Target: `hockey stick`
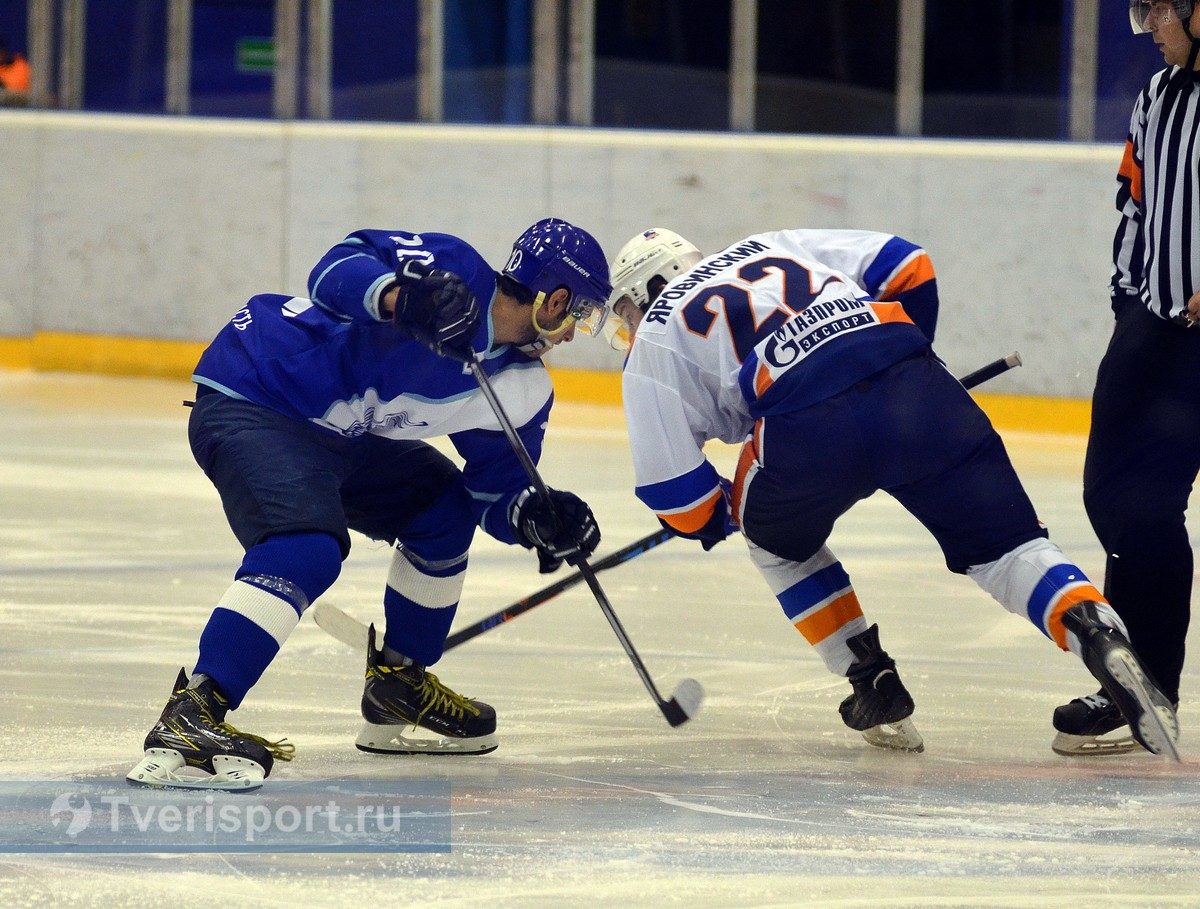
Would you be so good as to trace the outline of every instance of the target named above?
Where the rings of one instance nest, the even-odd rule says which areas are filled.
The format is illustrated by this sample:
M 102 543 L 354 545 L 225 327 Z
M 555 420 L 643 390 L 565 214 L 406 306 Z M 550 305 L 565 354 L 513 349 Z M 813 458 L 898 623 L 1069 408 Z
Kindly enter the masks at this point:
M 448 636 L 445 645 L 447 651 L 546 602 L 584 579 L 583 571 L 578 571 L 471 625 Z M 595 562 L 591 567 L 595 573 L 621 564 L 657 546 L 673 536 L 669 530 L 660 529 Z M 959 381 L 968 390 L 986 382 L 1023 363 L 1019 353 L 1015 351 L 963 376 Z
M 688 678 L 682 680 L 669 700 L 663 698 L 625 631 L 599 583 L 593 569 L 583 556 L 568 560 L 583 576 L 605 616 L 648 691 L 670 725 L 674 727 L 685 723 L 699 711 L 704 697 L 703 687 L 695 680 Z M 553 508 L 549 492 L 519 435 L 514 428 L 479 361 L 473 355 L 467 364 L 494 413 L 511 446 L 537 493 Z
M 965 389 L 969 390 L 996 377 L 1013 368 L 1022 365 L 1022 361 L 1019 352 L 1014 351 L 1006 356 L 998 359 L 958 379 Z
M 445 649 L 450 650 L 498 625 L 505 623 L 553 598 L 585 579 L 582 570 L 577 571 L 489 616 L 448 636 L 445 643 Z M 590 568 L 596 573 L 621 564 L 659 545 L 675 535 L 669 530 L 662 529 L 637 540 L 593 563 Z
M 584 573 L 580 570 L 448 636 L 444 649 L 449 650 L 550 600 L 584 580 Z M 317 624 L 335 639 L 356 650 L 365 651 L 367 644 L 367 626 L 327 601 L 319 601 L 314 608 L 314 617 Z M 620 565 L 670 539 L 673 534 L 665 529 L 660 529 L 597 561 L 591 568 L 596 572 Z M 1019 353 L 1015 351 L 962 377 L 959 381 L 968 390 L 1023 364 Z
M 449 650 L 484 633 L 492 628 L 505 623 L 550 600 L 584 580 L 583 572 L 576 571 L 496 612 L 471 625 L 449 635 L 444 643 L 444 650 Z M 365 650 L 367 645 L 367 626 L 327 601 L 321 600 L 314 607 L 314 618 L 318 626 L 337 640 L 356 650 Z M 592 564 L 592 571 L 598 572 L 624 563 L 672 538 L 675 534 L 665 529 L 660 529 L 606 556 Z
M 505 623 L 546 602 L 583 581 L 584 574 L 579 570 L 448 636 L 443 647 L 447 651 L 497 626 Z M 366 650 L 368 626 L 327 601 L 321 600 L 314 605 L 313 614 L 317 625 L 337 640 L 356 650 Z M 674 533 L 664 528 L 631 543 L 593 563 L 592 570 L 598 572 L 624 563 L 672 538 Z

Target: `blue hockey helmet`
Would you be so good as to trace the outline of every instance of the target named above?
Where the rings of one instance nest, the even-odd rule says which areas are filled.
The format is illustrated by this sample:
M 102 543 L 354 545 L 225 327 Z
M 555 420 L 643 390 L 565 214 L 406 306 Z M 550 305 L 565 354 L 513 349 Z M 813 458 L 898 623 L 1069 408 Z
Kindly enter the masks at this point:
M 574 324 L 589 335 L 599 335 L 608 313 L 607 301 L 611 291 L 608 266 L 602 248 L 591 234 L 561 219 L 547 218 L 536 222 L 517 238 L 502 273 L 535 293 L 532 317 L 540 336 L 551 339 L 561 336 Z M 560 287 L 565 287 L 570 293 L 568 313 L 561 325 L 548 333 L 537 321 L 537 313 L 547 297 Z

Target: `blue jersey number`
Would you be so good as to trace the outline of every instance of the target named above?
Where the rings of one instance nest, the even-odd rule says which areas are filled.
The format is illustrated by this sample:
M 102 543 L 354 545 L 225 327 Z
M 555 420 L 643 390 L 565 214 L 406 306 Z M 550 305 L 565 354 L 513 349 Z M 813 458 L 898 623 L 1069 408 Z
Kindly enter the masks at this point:
M 825 287 L 813 288 L 811 271 L 797 261 L 779 257 L 767 257 L 747 263 L 738 270 L 736 277 L 751 285 L 771 277 L 778 271 L 782 278 L 782 307 L 777 307 L 761 321 L 757 321 L 752 304 L 752 291 L 734 284 L 719 284 L 706 288 L 684 306 L 682 316 L 689 330 L 707 338 L 721 309 L 725 314 L 738 362 L 743 362 L 757 344 L 780 327 L 791 317 L 807 308 Z

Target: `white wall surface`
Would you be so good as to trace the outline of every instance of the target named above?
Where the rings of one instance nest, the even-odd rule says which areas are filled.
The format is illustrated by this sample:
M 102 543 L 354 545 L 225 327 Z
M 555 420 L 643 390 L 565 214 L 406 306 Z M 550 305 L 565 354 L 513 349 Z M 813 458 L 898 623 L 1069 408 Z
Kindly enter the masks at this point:
M 8 240 L 0 265 L 0 335 L 63 331 L 203 341 L 255 292 L 304 293 L 308 271 L 322 253 L 351 230 L 365 227 L 444 231 L 461 235 L 500 267 L 515 236 L 534 220 L 552 214 L 592 231 L 611 256 L 630 235 L 648 226 L 671 227 L 709 251 L 761 230 L 795 226 L 862 228 L 897 233 L 924 246 L 934 259 L 943 300 L 937 348 L 953 370 L 962 373 L 1017 348 L 1027 365 L 996 384 L 995 391 L 1087 398 L 1110 327 L 1107 290 L 1118 145 L 866 139 L 531 128 L 291 123 L 0 111 L 0 231 Z M 553 356 L 559 365 L 618 369 L 620 357 L 582 336 Z

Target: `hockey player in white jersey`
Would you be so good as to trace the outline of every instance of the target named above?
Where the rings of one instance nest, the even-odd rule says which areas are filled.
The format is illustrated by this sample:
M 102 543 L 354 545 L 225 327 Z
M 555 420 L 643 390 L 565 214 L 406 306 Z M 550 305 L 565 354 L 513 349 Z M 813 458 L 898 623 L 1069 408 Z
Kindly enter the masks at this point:
M 536 550 L 543 571 L 552 571 L 566 558 L 592 553 L 601 538 L 590 508 L 572 493 L 551 489 L 552 505 L 536 493 L 465 361 L 477 358 L 534 460 L 540 453 L 554 394 L 539 355 L 581 329 L 600 329 L 610 288 L 604 253 L 589 233 L 558 219 L 543 219 L 521 234 L 499 275 L 465 240 L 442 233 L 364 230 L 349 235 L 326 254 L 310 275 L 308 299 L 267 293 L 252 298 L 213 340 L 196 367 L 197 399 L 188 424 L 192 452 L 220 494 L 229 524 L 246 551 L 233 583 L 217 604 L 200 638 L 198 662 L 190 679 L 182 669 L 164 711 L 144 742 L 145 757 L 127 776 L 140 785 L 243 789 L 260 785 L 276 759 L 290 759 L 292 746 L 241 733 L 224 720 L 257 682 L 307 608 L 332 585 L 351 546 L 350 529 L 396 546 L 382 599 L 386 628 L 379 648 L 371 628 L 358 748 L 379 753 L 483 753 L 496 748 L 494 708 L 453 691 L 426 668 L 439 660 L 463 587 L 469 546 L 476 526 L 500 541 Z M 461 470 L 423 439 L 447 435 L 465 462 Z
M 968 575 L 1007 609 L 1028 619 L 1060 648 L 1077 654 L 1120 706 L 1144 748 L 1176 757 L 1178 726 L 1173 708 L 1142 669 L 1121 621 L 1084 573 L 1049 541 L 990 421 L 930 349 L 938 310 L 933 267 L 924 251 L 899 237 L 862 231 L 787 230 L 756 234 L 704 259 L 696 247 L 672 231 L 652 228 L 632 238 L 612 262 L 612 339 L 632 341 L 624 369 L 623 392 L 639 498 L 679 535 L 700 541 L 706 551 L 740 526 L 752 556 L 787 616 L 835 674 L 848 677 L 853 691 L 840 705 L 842 719 L 874 745 L 920 751 L 924 744 L 912 721 L 914 703 L 865 616 L 847 573 L 826 543 L 835 521 L 856 502 L 882 489 L 892 495 L 935 536 L 951 571 Z M 735 477 L 721 478 L 701 449 L 710 438 L 743 445 Z

